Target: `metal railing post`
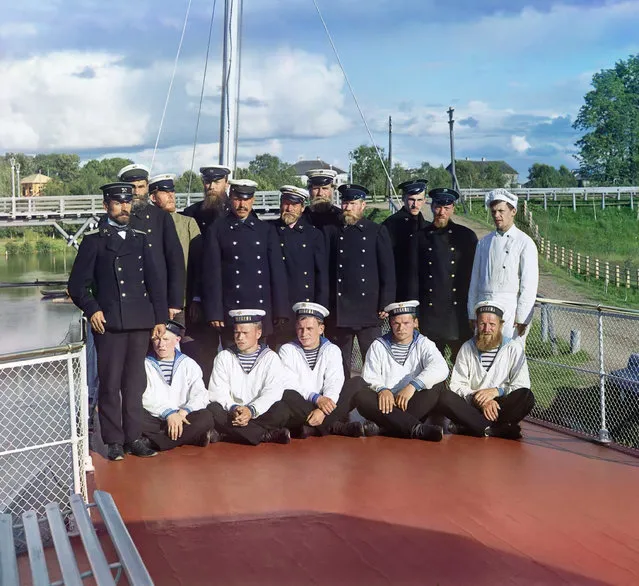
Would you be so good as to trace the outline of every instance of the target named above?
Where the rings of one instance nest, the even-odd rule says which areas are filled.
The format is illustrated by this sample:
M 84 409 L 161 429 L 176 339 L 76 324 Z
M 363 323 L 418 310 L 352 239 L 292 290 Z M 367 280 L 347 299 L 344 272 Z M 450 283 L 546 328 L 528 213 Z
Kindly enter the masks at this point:
M 599 307 L 598 316 L 599 355 L 600 399 L 600 410 L 601 420 L 599 434 L 599 442 L 606 444 L 610 443 L 611 441 L 610 435 L 606 425 L 606 406 L 605 383 L 606 376 L 604 364 L 604 345 L 603 322 L 603 312 Z

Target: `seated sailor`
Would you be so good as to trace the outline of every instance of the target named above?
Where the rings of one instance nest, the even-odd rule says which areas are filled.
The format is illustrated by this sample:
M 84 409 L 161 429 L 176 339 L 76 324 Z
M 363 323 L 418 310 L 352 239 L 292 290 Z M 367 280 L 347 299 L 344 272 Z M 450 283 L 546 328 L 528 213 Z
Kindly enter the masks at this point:
M 533 409 L 535 400 L 530 388 L 530 378 L 524 348 L 521 342 L 502 336 L 505 309 L 495 301 L 481 301 L 474 307 L 477 320 L 477 335 L 462 346 L 456 360 L 450 380 L 450 390 L 443 391 L 436 411 L 450 418 L 453 423 L 449 428 L 450 432 L 482 436 L 487 435 L 515 439 L 521 437 L 520 421 Z
M 324 320 L 330 312 L 320 304 L 309 302 L 299 302 L 292 307 L 296 317 L 295 328 L 297 339 L 280 347 L 279 354 L 283 364 L 286 382 L 283 398 L 292 413 L 287 426 L 295 436 L 302 439 L 312 435 L 326 435 L 331 434 L 360 437 L 365 435 L 364 427 L 361 422 L 346 423 L 342 421 L 353 408 L 353 398 L 359 387 L 356 379 L 350 379 L 344 384 L 345 379 L 340 349 L 323 336 L 324 330 Z
M 437 403 L 449 372 L 445 359 L 432 341 L 419 333 L 416 313 L 419 302 L 412 300 L 388 305 L 383 310 L 388 313 L 391 332 L 375 340 L 366 355 L 361 377 L 363 386 L 356 396 L 355 403 L 360 414 L 378 425 L 384 434 L 399 437 L 438 441 L 442 440 L 442 427 L 423 423 Z
M 228 311 L 233 324 L 234 344 L 218 354 L 214 361 L 208 389 L 210 403 L 207 408 L 213 414 L 216 429 L 221 435 L 222 439 L 255 445 L 263 442 L 290 443 L 290 432 L 285 426 L 290 414 L 288 407 L 281 399 L 283 390 L 282 364 L 277 354 L 259 341 L 262 334 L 262 320 L 266 312 L 260 309 L 242 309 Z
M 145 359 L 147 386 L 142 398 L 143 408 L 142 431 L 143 439 L 150 448 L 163 451 L 183 445 L 207 446 L 215 435 L 212 415 L 206 408 L 208 401 L 208 394 L 202 379 L 202 371 L 194 360 L 179 352 L 176 348 L 184 331 L 183 326 L 179 322 L 168 320 L 164 336 L 152 338 L 152 351 Z

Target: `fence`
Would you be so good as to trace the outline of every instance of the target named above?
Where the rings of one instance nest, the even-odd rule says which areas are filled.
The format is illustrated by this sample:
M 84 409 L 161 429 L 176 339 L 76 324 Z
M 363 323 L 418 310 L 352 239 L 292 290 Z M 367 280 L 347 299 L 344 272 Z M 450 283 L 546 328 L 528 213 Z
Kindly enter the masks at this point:
M 20 515 L 27 510 L 35 510 L 39 519 L 41 532 L 45 541 L 49 538 L 45 514 L 45 505 L 50 502 L 58 502 L 66 518 L 70 524 L 70 494 L 79 493 L 87 500 L 86 472 L 91 468 L 88 445 L 88 400 L 86 378 L 86 360 L 83 343 L 74 343 L 63 346 L 2 356 L 0 360 L 0 493 L 0 513 L 10 513 L 14 519 L 14 535 L 18 551 L 23 551 L 25 546 L 24 532 L 19 522 Z

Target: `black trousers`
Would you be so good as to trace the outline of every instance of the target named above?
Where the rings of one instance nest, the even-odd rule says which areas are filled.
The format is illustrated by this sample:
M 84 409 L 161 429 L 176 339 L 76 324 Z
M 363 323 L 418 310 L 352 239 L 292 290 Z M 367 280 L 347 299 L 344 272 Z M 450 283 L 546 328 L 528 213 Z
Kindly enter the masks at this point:
M 347 380 L 344 385 L 340 393 L 335 409 L 330 414 L 326 416 L 322 424 L 315 427 L 322 436 L 330 434 L 330 430 L 333 423 L 338 422 L 347 416 L 354 407 L 354 399 L 356 394 L 361 388 L 361 377 L 356 377 Z M 295 390 L 285 390 L 283 396 L 283 400 L 289 407 L 291 414 L 286 426 L 292 430 L 299 429 L 306 424 L 306 420 L 309 415 L 316 407 L 312 402 L 305 399 Z
M 194 339 L 187 343 L 181 343 L 181 350 L 187 355 L 195 360 L 202 370 L 204 383 L 208 386 L 213 367 L 213 363 L 218 351 L 220 340 L 220 332 L 207 323 L 187 324 L 186 335 Z
M 361 363 L 363 365 L 367 351 L 375 339 L 381 336 L 381 327 L 377 325 L 376 326 L 364 327 L 355 329 L 351 328 L 334 327 L 330 331 L 328 336 L 331 342 L 337 345 L 342 352 L 344 370 L 346 379 L 350 379 L 351 373 L 353 342 L 354 338 L 357 337 L 361 354 Z
M 527 388 L 520 388 L 502 397 L 495 398 L 500 407 L 498 418 L 496 422 L 492 422 L 485 418 L 481 410 L 461 396 L 447 389 L 441 392 L 436 412 L 447 417 L 455 423 L 462 425 L 475 435 L 483 437 L 486 427 L 499 423 L 517 424 L 527 416 L 534 407 L 535 401 L 533 393 Z
M 117 332 L 108 332 L 94 335 L 97 354 L 99 384 L 98 400 L 99 418 L 102 438 L 105 443 L 129 443 L 139 438 L 142 430 L 142 396 L 146 387 L 146 376 L 144 362 L 149 343 L 150 330 L 129 330 Z
M 394 406 L 391 412 L 387 414 L 381 412 L 378 405 L 378 393 L 370 389 L 363 379 L 359 377 L 361 381 L 361 387 L 355 398 L 355 405 L 362 416 L 371 421 L 375 422 L 383 431 L 387 435 L 405 438 L 410 438 L 412 429 L 418 424 L 424 421 L 435 408 L 439 400 L 440 394 L 445 390 L 445 383 L 439 383 L 432 388 L 416 391 L 408 403 L 406 412 Z
M 181 437 L 176 440 L 169 439 L 168 430 L 168 426 L 166 420 L 155 417 L 143 409 L 142 434 L 150 440 L 155 448 L 161 451 L 169 450 L 184 445 L 189 445 L 198 444 L 203 438 L 204 434 L 214 428 L 214 420 L 211 412 L 206 409 L 191 412 L 187 417 L 190 425 L 183 425 L 183 432 Z
M 465 340 L 432 340 L 436 346 L 443 356 L 445 355 L 445 350 L 447 346 L 450 348 L 451 354 L 450 362 L 454 365 L 458 354 Z
M 242 427 L 232 425 L 232 414 L 216 402 L 211 403 L 206 407 L 213 415 L 216 430 L 220 433 L 227 435 L 226 439 L 235 442 L 253 445 L 257 445 L 261 442 L 266 431 L 285 427 L 290 417 L 290 411 L 287 405 L 282 401 L 276 401 L 267 412 L 254 419 L 251 419 L 247 425 Z

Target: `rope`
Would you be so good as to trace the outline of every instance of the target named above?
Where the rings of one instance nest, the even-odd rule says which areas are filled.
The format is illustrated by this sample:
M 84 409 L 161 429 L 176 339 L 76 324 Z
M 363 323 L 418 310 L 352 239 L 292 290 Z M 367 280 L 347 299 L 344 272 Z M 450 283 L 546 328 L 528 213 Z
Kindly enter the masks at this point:
M 188 188 L 188 193 L 191 194 L 191 187 L 196 149 L 203 102 L 208 66 L 214 18 L 216 8 L 217 0 L 214 0 L 210 22 L 208 40 L 206 54 L 199 105 L 195 131 L 190 170 Z
M 340 68 L 354 101 L 361 118 L 364 124 L 371 142 L 374 147 L 383 169 L 391 187 L 392 194 L 395 198 L 399 199 L 395 190 L 393 183 L 378 147 L 374 140 L 373 136 L 356 96 L 353 88 L 347 75 L 332 37 L 316 0 L 312 0 L 319 17 L 321 21 Z
M 186 29 L 190 11 L 192 0 L 189 0 L 184 21 L 181 35 L 175 60 L 171 79 L 166 98 L 158 132 L 155 144 L 152 158 L 149 173 L 150 177 L 153 166 L 160 138 L 167 110 L 173 85 L 176 74 L 179 58 L 181 51 Z

